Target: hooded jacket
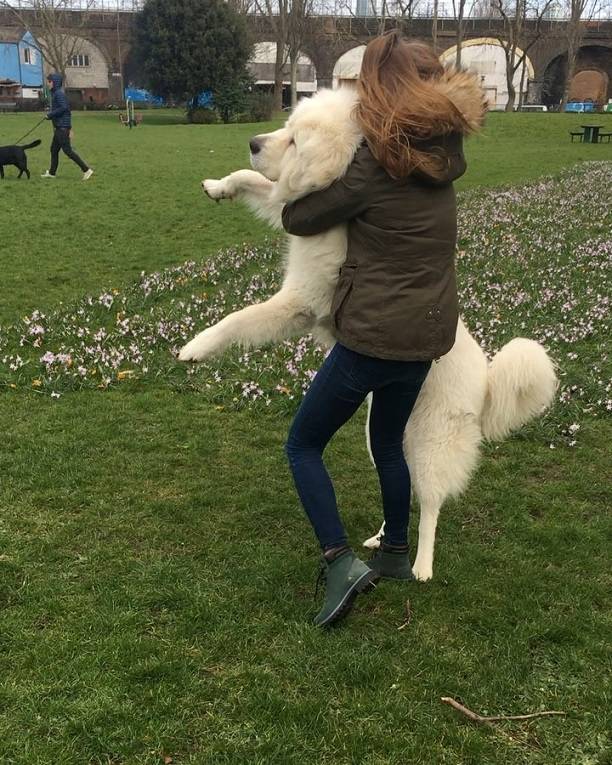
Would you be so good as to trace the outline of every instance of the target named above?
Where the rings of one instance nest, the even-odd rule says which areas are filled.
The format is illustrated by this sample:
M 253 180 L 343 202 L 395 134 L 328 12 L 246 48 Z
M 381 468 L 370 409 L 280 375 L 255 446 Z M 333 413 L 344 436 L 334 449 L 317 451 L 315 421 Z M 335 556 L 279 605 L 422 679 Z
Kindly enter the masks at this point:
M 291 234 L 302 236 L 316 235 L 340 223 L 348 223 L 347 258 L 340 272 L 331 310 L 336 339 L 350 349 L 372 357 L 396 360 L 433 360 L 447 353 L 454 345 L 458 316 L 458 304 L 454 261 L 457 235 L 457 214 L 453 182 L 466 171 L 462 145 L 463 135 L 478 129 L 482 123 L 486 109 L 485 95 L 472 74 L 450 71 L 432 85 L 444 92 L 463 116 L 464 122 L 455 115 L 448 114 L 455 131 L 444 135 L 434 135 L 419 140 L 419 149 L 434 151 L 446 159 L 446 172 L 442 178 L 432 178 L 419 171 L 400 179 L 393 179 L 376 160 L 364 141 L 345 175 L 323 191 L 317 191 L 284 207 L 282 218 L 284 228 Z
M 53 82 L 51 110 L 47 113 L 47 119 L 51 119 L 55 128 L 71 129 L 71 113 L 69 101 L 62 87 L 63 79 L 61 75 L 54 73 L 47 78 Z

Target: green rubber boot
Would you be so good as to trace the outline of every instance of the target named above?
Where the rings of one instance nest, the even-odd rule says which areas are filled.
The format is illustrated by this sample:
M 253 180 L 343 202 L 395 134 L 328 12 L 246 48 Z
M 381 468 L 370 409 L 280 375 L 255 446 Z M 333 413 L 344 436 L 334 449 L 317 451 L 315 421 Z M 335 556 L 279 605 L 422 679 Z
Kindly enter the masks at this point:
M 414 579 L 407 546 L 399 546 L 389 545 L 381 538 L 380 548 L 376 550 L 367 564 L 371 569 L 377 573 L 379 577 L 400 580 L 410 580 Z
M 377 573 L 356 557 L 352 550 L 348 549 L 330 562 L 323 555 L 321 559 L 321 572 L 320 576 L 326 578 L 326 589 L 323 607 L 313 620 L 314 624 L 321 627 L 329 626 L 345 617 L 350 611 L 358 594 L 372 590 L 379 577 Z

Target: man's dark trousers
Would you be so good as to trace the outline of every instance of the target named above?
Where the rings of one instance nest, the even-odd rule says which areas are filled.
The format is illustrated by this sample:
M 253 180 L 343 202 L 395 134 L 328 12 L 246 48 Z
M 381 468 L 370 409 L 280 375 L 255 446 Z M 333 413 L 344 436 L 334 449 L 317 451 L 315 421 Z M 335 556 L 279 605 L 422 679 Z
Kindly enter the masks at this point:
M 50 174 L 55 175 L 57 170 L 59 159 L 59 153 L 62 149 L 67 157 L 74 161 L 85 173 L 89 168 L 87 165 L 72 148 L 70 140 L 70 128 L 55 128 L 53 139 L 51 146 L 51 161 Z

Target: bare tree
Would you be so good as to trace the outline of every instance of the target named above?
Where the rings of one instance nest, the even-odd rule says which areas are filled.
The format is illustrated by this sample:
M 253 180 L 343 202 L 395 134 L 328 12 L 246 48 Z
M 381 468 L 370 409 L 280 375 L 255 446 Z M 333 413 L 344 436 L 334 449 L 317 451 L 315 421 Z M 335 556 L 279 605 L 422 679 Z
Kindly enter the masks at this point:
M 585 31 L 584 16 L 589 4 L 589 0 L 568 0 L 567 4 L 568 18 L 566 23 L 568 51 L 567 54 L 567 66 L 561 107 L 564 107 L 567 103 L 572 82 L 575 74 L 577 57 Z M 595 8 L 592 6 L 594 12 Z
M 308 23 L 308 19 L 313 15 L 315 6 L 315 0 L 291 0 L 291 5 L 289 13 L 287 41 L 290 70 L 291 106 L 295 106 L 297 102 L 297 92 L 298 70 L 300 51 L 303 45 Z
M 237 13 L 241 15 L 247 15 L 255 11 L 255 4 L 254 0 L 227 0 L 227 4 Z
M 549 7 L 554 0 L 545 0 L 538 5 L 529 5 L 530 0 L 493 0 L 493 6 L 500 16 L 502 23 L 502 29 L 495 36 L 504 52 L 506 67 L 506 77 L 508 96 L 505 111 L 509 112 L 513 111 L 516 98 L 516 90 L 514 84 L 515 73 L 522 67 L 520 102 L 521 101 L 527 55 L 529 51 L 542 35 L 542 22 Z M 527 18 L 532 18 L 535 22 L 531 32 L 529 42 L 526 41 L 525 32 Z M 524 40 L 522 51 L 518 46 L 519 40 Z
M 453 13 L 456 24 L 456 54 L 455 65 L 458 69 L 461 68 L 462 47 L 465 28 L 465 21 L 467 0 L 452 0 Z
M 434 51 L 437 51 L 438 24 L 439 0 L 434 0 L 433 6 L 432 21 L 432 35 L 433 45 Z
M 349 38 L 362 43 L 361 35 L 366 34 L 370 36 L 379 36 L 389 29 L 398 28 L 406 35 L 410 34 L 413 19 L 418 15 L 423 0 L 380 0 L 380 8 L 376 0 L 368 0 L 368 11 L 367 18 L 369 23 L 359 27 L 360 35 L 354 38 L 349 34 Z M 345 13 L 354 18 L 364 18 L 354 12 L 352 0 L 343 0 L 340 6 Z
M 278 111 L 282 109 L 282 103 L 284 71 L 287 60 L 290 23 L 291 0 L 254 0 L 254 7 L 259 14 L 266 17 L 272 29 L 276 45 L 276 50 L 274 68 L 274 109 Z
M 22 0 L 14 3 L 7 0 L 0 0 L 0 7 L 7 9 L 11 12 L 19 24 L 34 36 L 45 60 L 51 68 L 61 73 L 65 80 L 67 66 L 78 51 L 81 39 L 79 32 L 87 27 L 89 20 L 89 13 L 95 6 L 95 0 L 81 0 L 78 13 L 72 10 L 73 2 L 69 0 Z
M 418 10 L 421 0 L 393 0 L 390 16 L 396 20 L 396 25 L 401 29 L 404 34 L 409 35 L 411 30 L 413 20 Z

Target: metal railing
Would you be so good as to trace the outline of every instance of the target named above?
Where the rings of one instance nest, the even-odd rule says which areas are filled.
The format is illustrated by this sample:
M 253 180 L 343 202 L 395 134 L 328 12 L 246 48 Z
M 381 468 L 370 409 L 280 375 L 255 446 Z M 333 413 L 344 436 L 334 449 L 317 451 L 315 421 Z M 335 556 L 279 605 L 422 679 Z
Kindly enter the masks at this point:
M 133 13 L 143 9 L 146 0 L 0 0 L 0 8 L 7 5 L 21 10 L 34 9 L 43 5 L 47 8 L 55 6 L 56 10 L 67 10 L 117 13 L 118 12 Z M 393 0 L 366 0 L 368 11 L 359 13 L 356 8 L 366 8 L 366 2 L 355 0 L 315 0 L 312 16 L 350 17 L 363 19 L 380 18 L 384 15 L 390 18 L 400 17 L 401 13 L 392 12 Z M 612 19 L 612 0 L 593 0 L 593 8 L 585 13 L 584 20 L 606 21 Z M 490 8 L 486 0 L 473 0 L 466 4 L 466 18 L 500 18 Z M 434 5 L 433 0 L 415 0 L 412 4 L 411 17 L 417 19 L 432 18 Z M 553 4 L 545 16 L 546 20 L 557 21 L 568 20 L 567 3 L 560 1 Z M 452 0 L 438 0 L 438 18 L 452 20 L 454 16 Z M 246 1 L 248 15 L 259 15 L 255 2 L 249 7 Z M 526 15 L 533 17 L 537 15 L 537 4 L 533 4 L 533 10 Z M 383 1 L 386 12 L 382 14 Z
M 41 7 L 50 8 L 54 8 L 59 11 L 76 11 L 109 12 L 115 13 L 120 12 L 132 13 L 142 10 L 146 0 L 4 0 L 4 2 L 0 2 L 0 8 L 7 6 L 20 10 L 34 10 Z

